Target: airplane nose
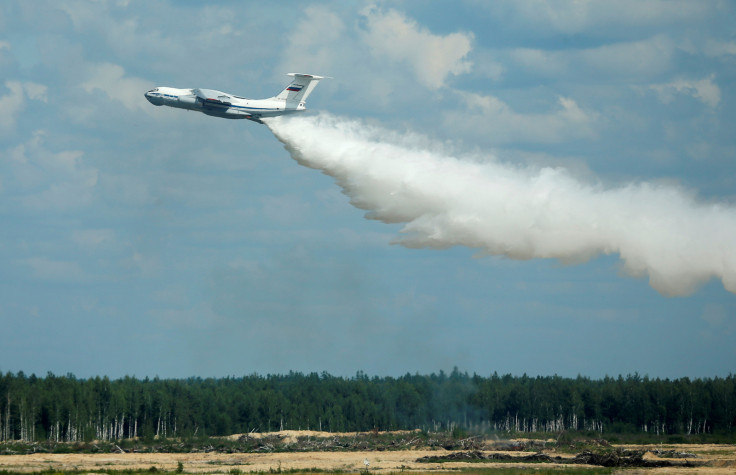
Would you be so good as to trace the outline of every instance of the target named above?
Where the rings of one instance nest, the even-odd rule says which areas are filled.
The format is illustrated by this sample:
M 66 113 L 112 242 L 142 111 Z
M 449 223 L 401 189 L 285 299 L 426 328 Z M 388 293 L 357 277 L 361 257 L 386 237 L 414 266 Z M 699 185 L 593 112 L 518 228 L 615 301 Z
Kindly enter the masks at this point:
M 161 105 L 161 101 L 158 95 L 154 95 L 151 91 L 149 91 L 144 94 L 144 96 L 151 104 L 156 105 Z

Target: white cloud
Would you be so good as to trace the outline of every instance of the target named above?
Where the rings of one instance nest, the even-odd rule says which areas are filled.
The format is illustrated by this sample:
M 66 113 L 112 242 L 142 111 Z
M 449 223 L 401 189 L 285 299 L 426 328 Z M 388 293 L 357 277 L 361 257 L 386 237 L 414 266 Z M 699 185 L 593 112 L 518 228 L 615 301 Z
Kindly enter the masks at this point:
M 539 143 L 555 143 L 574 138 L 594 138 L 596 134 L 594 126 L 598 116 L 592 112 L 586 112 L 571 98 L 559 97 L 556 109 L 542 113 L 523 114 L 516 111 L 507 104 L 495 96 L 485 96 L 473 93 L 459 93 L 466 106 L 464 110 L 451 111 L 445 114 L 445 126 L 461 135 L 467 135 L 488 139 L 495 144 L 521 141 Z M 462 124 L 459 128 L 456 124 Z
M 477 2 L 480 6 L 489 10 L 494 16 L 502 16 L 519 28 L 534 28 L 534 31 L 553 31 L 567 34 L 608 32 L 615 29 L 620 34 L 624 34 L 633 27 L 642 27 L 672 24 L 679 22 L 690 21 L 694 18 L 705 17 L 720 8 L 715 2 L 694 2 L 687 0 L 619 0 L 615 2 L 604 2 L 592 0 L 580 0 L 551 2 L 543 0 L 529 0 L 521 2 L 517 1 Z
M 177 77 L 184 84 L 190 83 L 202 85 L 216 77 L 217 87 L 225 90 L 246 81 L 263 79 L 262 72 L 274 66 L 274 52 L 278 52 L 283 29 L 275 25 L 296 24 L 295 18 L 303 7 L 268 5 L 257 2 L 241 2 L 236 5 L 204 4 L 197 6 L 176 2 L 150 2 L 145 6 L 135 3 L 126 8 L 113 2 L 68 0 L 54 3 L 56 17 L 60 17 L 72 24 L 81 37 L 89 39 L 79 43 L 91 52 L 85 59 L 104 57 L 127 68 L 130 64 L 145 64 L 152 78 Z
M 712 75 L 710 77 L 699 80 L 690 81 L 682 79 L 676 80 L 670 83 L 649 85 L 649 89 L 655 91 L 661 101 L 666 104 L 672 102 L 677 94 L 692 96 L 699 100 L 709 107 L 713 108 L 717 107 L 721 99 L 721 95 L 720 88 L 713 81 L 716 76 Z
M 89 93 L 98 90 L 102 91 L 112 100 L 122 103 L 127 109 L 132 110 L 140 109 L 146 111 L 150 110 L 143 96 L 144 92 L 151 88 L 151 83 L 138 78 L 125 76 L 125 71 L 121 66 L 109 63 L 98 63 L 89 67 L 88 80 L 81 86 Z
M 24 197 L 21 202 L 27 207 L 36 210 L 81 208 L 90 205 L 93 201 L 93 188 L 96 183 L 97 177 L 96 170 L 84 177 L 82 182 L 71 182 L 53 183 L 46 189 L 40 192 Z
M 712 40 L 708 40 L 705 45 L 704 49 L 704 53 L 708 56 L 712 57 L 716 57 L 736 55 L 736 42 L 733 41 L 729 42 L 723 42 Z
M 467 57 L 471 50 L 473 34 L 456 32 L 445 35 L 436 35 L 403 14 L 394 10 L 383 11 L 371 6 L 353 17 L 344 17 L 325 7 L 312 6 L 305 9 L 303 19 L 295 25 L 288 39 L 288 46 L 284 49 L 279 71 L 302 70 L 335 77 L 334 91 L 343 88 L 339 101 L 357 100 L 370 103 L 372 108 L 395 105 L 401 101 L 416 102 L 420 94 L 426 95 L 426 89 L 436 90 L 445 85 L 448 77 L 469 72 L 472 66 Z M 486 72 L 497 77 L 501 72 L 495 64 Z
M 115 241 L 115 232 L 111 229 L 84 229 L 82 230 L 76 230 L 72 232 L 72 241 L 83 247 L 97 247 L 105 243 L 109 243 Z
M 150 184 L 139 175 L 106 173 L 100 176 L 100 185 L 106 196 L 114 197 L 115 202 L 127 206 L 139 207 L 152 204 L 157 199 Z
M 47 91 L 47 86 L 29 82 L 25 82 L 27 83 L 23 83 L 23 88 L 26 94 L 29 98 L 33 100 L 37 100 L 46 103 L 47 101 L 46 93 Z
M 120 266 L 124 268 L 140 274 L 141 276 L 150 277 L 156 276 L 162 269 L 161 261 L 158 256 L 152 255 L 145 255 L 137 251 L 133 251 L 129 257 L 123 259 L 119 262 Z
M 35 100 L 46 102 L 46 86 L 30 82 L 6 81 L 4 86 L 10 91 L 7 95 L 0 97 L 0 131 L 7 131 L 12 130 L 15 126 L 18 114 L 24 109 L 26 101 L 26 97 Z
M 310 218 L 311 205 L 298 195 L 284 195 L 280 196 L 272 196 L 261 198 L 263 213 L 266 218 L 274 222 L 282 224 L 304 221 Z
M 64 281 L 76 281 L 82 279 L 84 274 L 78 263 L 73 261 L 53 260 L 43 257 L 33 257 L 23 261 L 32 271 L 34 277 L 45 280 Z
M 482 77 L 487 77 L 495 81 L 498 81 L 502 79 L 506 71 L 506 67 L 498 61 L 494 55 L 486 51 L 476 51 L 473 56 L 475 60 L 473 66 L 474 73 Z
M 281 70 L 311 72 L 318 74 L 333 74 L 334 66 L 351 53 L 349 48 L 345 49 L 345 44 L 351 40 L 344 37 L 345 31 L 345 25 L 341 19 L 327 8 L 318 6 L 310 6 L 305 9 L 303 20 L 295 26 L 290 35 L 287 48 L 285 47 Z
M 157 302 L 174 306 L 180 307 L 189 305 L 191 295 L 189 290 L 186 286 L 179 284 L 170 284 L 157 291 L 152 292 L 151 297 Z
M 13 81 L 6 81 L 5 85 L 10 91 L 10 93 L 4 96 L 0 97 L 0 130 L 5 129 L 5 130 L 12 129 L 15 125 L 17 115 L 24 105 L 24 100 L 23 89 L 21 83 Z
M 548 51 L 540 49 L 520 48 L 510 51 L 510 59 L 518 66 L 532 72 L 550 77 L 570 77 L 576 80 L 591 74 L 597 74 L 607 82 L 620 79 L 629 80 L 633 77 L 645 79 L 670 69 L 676 48 L 674 42 L 664 36 L 656 36 L 639 41 L 614 43 L 594 48 L 575 50 Z
M 40 210 L 57 209 L 67 209 L 86 206 L 92 203 L 99 170 L 83 165 L 83 151 L 67 150 L 53 153 L 44 146 L 44 131 L 36 131 L 32 139 L 9 150 L 6 155 L 11 159 L 7 162 L 9 176 L 12 177 L 12 186 L 7 186 L 9 195 L 29 209 Z
M 650 75 L 668 68 L 671 64 L 673 55 L 675 51 L 675 45 L 668 37 L 659 35 L 644 40 L 631 42 L 617 43 L 596 48 L 583 50 L 580 54 L 580 60 L 584 65 L 588 65 L 600 71 L 604 71 L 611 74 L 627 76 L 636 75 Z
M 370 7 L 363 12 L 368 26 L 363 39 L 370 49 L 371 54 L 379 58 L 385 58 L 395 63 L 406 63 L 412 68 L 418 81 L 431 89 L 442 88 L 448 75 L 458 75 L 470 72 L 472 65 L 466 58 L 472 47 L 473 35 L 469 33 L 452 33 L 445 36 L 435 35 L 412 20 L 392 9 L 384 13 L 374 7 Z
M 194 307 L 188 308 L 172 308 L 152 309 L 148 311 L 148 315 L 160 325 L 167 328 L 177 329 L 185 327 L 197 329 L 206 329 L 214 326 L 219 327 L 228 322 L 214 311 L 209 304 L 201 303 Z

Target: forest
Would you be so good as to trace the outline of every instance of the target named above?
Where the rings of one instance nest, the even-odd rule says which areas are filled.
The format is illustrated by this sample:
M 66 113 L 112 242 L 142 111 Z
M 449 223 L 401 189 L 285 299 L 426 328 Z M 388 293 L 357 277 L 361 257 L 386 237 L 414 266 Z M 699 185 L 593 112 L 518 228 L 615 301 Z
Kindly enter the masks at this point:
M 239 377 L 171 379 L 126 377 L 112 380 L 107 377 L 81 379 L 69 374 L 62 377 L 49 373 L 44 377 L 8 372 L 0 375 L 0 441 L 66 441 L 117 440 L 132 438 L 211 436 L 283 430 L 317 430 L 335 432 L 410 429 L 433 431 L 458 429 L 480 432 L 498 431 L 504 433 L 582 431 L 599 433 L 704 434 L 733 434 L 736 421 L 736 380 L 734 376 L 697 379 L 652 379 L 638 374 L 598 379 L 553 376 L 471 375 L 454 369 L 451 373 L 409 374 L 399 377 L 370 377 L 360 371 L 354 377 L 339 377 L 324 373 L 290 373 L 283 375 L 251 375 Z

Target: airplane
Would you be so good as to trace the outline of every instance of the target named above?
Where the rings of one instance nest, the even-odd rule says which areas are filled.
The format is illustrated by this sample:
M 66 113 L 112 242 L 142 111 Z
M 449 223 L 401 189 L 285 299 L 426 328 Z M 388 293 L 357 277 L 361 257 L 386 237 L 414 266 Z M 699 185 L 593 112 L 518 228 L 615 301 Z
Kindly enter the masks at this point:
M 154 105 L 171 107 L 202 112 L 207 115 L 230 119 L 246 119 L 261 123 L 262 118 L 284 115 L 306 110 L 305 101 L 321 79 L 327 77 L 298 73 L 287 73 L 294 78 L 291 83 L 277 95 L 268 99 L 254 100 L 210 89 L 182 89 L 167 87 L 157 87 L 145 93 L 145 98 Z

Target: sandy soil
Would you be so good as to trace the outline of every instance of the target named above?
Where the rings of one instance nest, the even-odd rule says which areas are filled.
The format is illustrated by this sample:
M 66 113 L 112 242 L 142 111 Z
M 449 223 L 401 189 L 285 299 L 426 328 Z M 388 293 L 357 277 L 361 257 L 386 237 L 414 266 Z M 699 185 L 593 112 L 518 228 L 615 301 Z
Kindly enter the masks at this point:
M 229 454 L 204 453 L 184 454 L 145 454 L 135 453 L 113 454 L 45 454 L 0 456 L 0 469 L 16 472 L 36 472 L 49 469 L 60 470 L 147 470 L 153 466 L 161 470 L 175 471 L 179 462 L 183 464 L 185 473 L 227 473 L 233 469 L 249 472 L 276 470 L 320 468 L 326 470 L 338 469 L 357 472 L 365 469 L 364 460 L 368 460 L 370 472 L 451 470 L 471 465 L 460 462 L 437 464 L 417 463 L 416 459 L 429 455 L 441 455 L 449 452 L 442 450 L 407 450 L 403 451 L 360 452 L 320 452 Z M 626 445 L 621 447 L 626 449 L 649 450 L 673 450 L 696 454 L 694 461 L 706 461 L 709 467 L 687 468 L 634 469 L 620 470 L 628 474 L 641 473 L 668 473 L 729 474 L 736 473 L 736 445 L 683 445 L 640 446 Z M 566 464 L 514 464 L 514 467 L 534 469 L 560 467 Z M 320 437 L 321 433 L 290 432 L 280 434 L 285 437 L 308 436 Z M 478 463 L 471 467 L 509 467 L 509 463 Z M 516 456 L 530 454 L 533 452 L 505 452 Z M 644 458 L 659 459 L 648 451 Z M 559 455 L 550 451 L 546 451 L 551 456 Z
M 707 462 L 708 467 L 683 468 L 630 469 L 625 472 L 628 474 L 672 473 L 725 474 L 736 474 L 736 445 L 720 444 L 665 444 L 661 445 L 615 445 L 628 450 L 647 450 L 644 459 L 661 460 L 650 451 L 657 449 L 664 451 L 675 450 L 675 451 L 695 454 L 698 458 L 688 459 L 694 462 Z M 677 459 L 663 459 L 667 460 L 679 460 Z
M 95 470 L 104 469 L 123 470 L 127 469 L 148 470 L 152 465 L 161 470 L 175 470 L 179 461 L 183 464 L 185 473 L 226 473 L 235 468 L 245 472 L 267 472 L 271 469 L 300 469 L 319 468 L 327 470 L 337 469 L 356 472 L 364 470 L 364 460 L 368 459 L 370 472 L 383 472 L 409 470 L 421 471 L 467 467 L 467 463 L 449 463 L 437 464 L 417 463 L 415 459 L 428 455 L 437 455 L 438 451 L 419 451 L 373 452 L 318 452 L 263 454 L 70 454 L 45 454 L 0 456 L 0 470 L 24 472 L 37 472 L 45 469 L 64 470 Z M 540 464 L 514 464 L 519 467 L 539 468 Z M 508 467 L 509 464 L 472 464 L 485 467 L 500 466 Z M 525 453 L 516 451 L 517 456 Z

